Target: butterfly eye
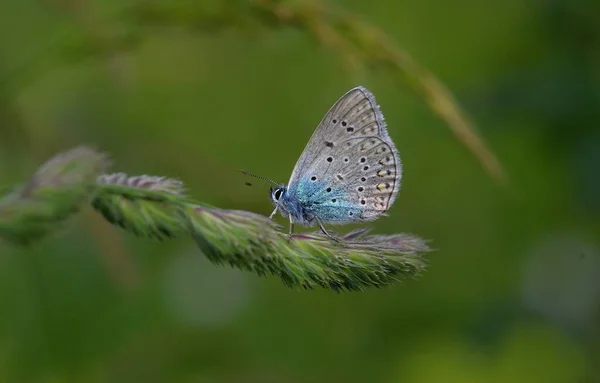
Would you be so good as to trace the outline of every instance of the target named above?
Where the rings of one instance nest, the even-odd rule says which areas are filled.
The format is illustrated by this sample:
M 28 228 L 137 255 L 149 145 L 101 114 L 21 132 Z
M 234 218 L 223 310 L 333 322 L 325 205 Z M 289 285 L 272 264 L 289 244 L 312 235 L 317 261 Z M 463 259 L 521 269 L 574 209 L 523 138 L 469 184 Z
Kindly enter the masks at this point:
M 275 200 L 279 200 L 283 192 L 283 189 L 279 188 L 275 190 L 274 195 Z

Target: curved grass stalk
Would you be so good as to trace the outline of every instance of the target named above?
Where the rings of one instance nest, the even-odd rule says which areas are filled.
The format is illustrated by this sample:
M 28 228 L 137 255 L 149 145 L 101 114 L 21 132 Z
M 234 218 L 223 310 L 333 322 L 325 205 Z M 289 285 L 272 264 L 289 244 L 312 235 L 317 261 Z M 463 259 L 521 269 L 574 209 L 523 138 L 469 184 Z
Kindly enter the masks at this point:
M 117 17 L 124 28 L 114 28 L 114 24 L 104 33 L 67 34 L 60 42 L 46 47 L 32 58 L 26 60 L 6 78 L 0 79 L 0 83 L 9 83 L 25 76 L 31 76 L 31 67 L 40 62 L 42 57 L 53 56 L 58 51 L 59 65 L 69 62 L 80 62 L 90 58 L 107 58 L 136 49 L 140 46 L 148 34 L 143 28 L 154 29 L 158 27 L 183 29 L 191 33 L 210 33 L 231 29 L 254 33 L 261 28 L 275 29 L 296 28 L 310 37 L 318 44 L 338 54 L 347 68 L 368 68 L 374 72 L 383 73 L 398 84 L 407 85 L 425 102 L 433 113 L 445 123 L 459 142 L 472 153 L 487 173 L 500 183 L 507 183 L 508 177 L 500 162 L 481 137 L 468 115 L 459 104 L 452 93 L 438 78 L 403 49 L 395 44 L 384 32 L 332 2 L 317 0 L 290 1 L 274 0 L 224 0 L 216 3 L 159 1 L 137 2 L 124 6 Z M 76 19 L 79 8 L 50 2 L 54 9 L 68 14 Z
M 242 1 L 223 1 L 222 6 L 209 9 L 203 5 L 183 4 L 165 1 L 136 3 L 125 10 L 125 22 L 136 26 L 185 28 L 189 31 L 199 33 L 213 32 L 225 29 L 251 30 L 252 26 L 260 25 L 274 30 L 292 27 L 304 33 L 316 42 L 339 55 L 345 67 L 352 69 L 366 68 L 385 74 L 399 85 L 407 86 L 426 102 L 431 111 L 449 127 L 455 138 L 473 154 L 485 170 L 500 183 L 507 182 L 508 176 L 495 155 L 487 146 L 467 114 L 459 104 L 450 90 L 432 73 L 411 56 L 409 52 L 396 45 L 386 33 L 341 7 L 327 1 L 246 0 Z M 112 45 L 119 47 L 125 44 L 119 40 Z
M 13 244 L 27 244 L 39 239 L 82 208 L 87 202 L 108 221 L 136 235 L 160 240 L 187 235 L 192 237 L 202 252 L 215 264 L 222 264 L 263 275 L 276 275 L 287 287 L 302 287 L 308 289 L 319 287 L 335 290 L 361 290 L 367 287 L 382 287 L 404 278 L 418 275 L 426 268 L 422 255 L 430 250 L 423 240 L 411 234 L 367 235 L 368 229 L 360 229 L 341 236 L 344 241 L 336 242 L 321 233 L 297 234 L 291 237 L 281 231 L 281 227 L 262 215 L 244 211 L 220 209 L 196 202 L 184 194 L 182 182 L 165 177 L 147 176 L 128 176 L 123 173 L 100 175 L 106 164 L 106 156 L 86 148 L 77 148 L 46 162 L 26 185 L 8 190 L 0 200 L 0 239 Z

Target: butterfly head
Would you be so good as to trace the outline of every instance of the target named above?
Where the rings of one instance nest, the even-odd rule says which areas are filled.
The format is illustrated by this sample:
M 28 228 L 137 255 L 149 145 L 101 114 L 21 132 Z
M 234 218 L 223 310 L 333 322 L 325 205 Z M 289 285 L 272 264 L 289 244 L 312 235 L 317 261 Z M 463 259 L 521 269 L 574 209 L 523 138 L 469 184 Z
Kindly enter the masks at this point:
M 270 188 L 270 192 L 269 196 L 272 202 L 276 205 L 280 206 L 282 203 L 287 191 L 287 189 L 285 185 L 280 184 Z

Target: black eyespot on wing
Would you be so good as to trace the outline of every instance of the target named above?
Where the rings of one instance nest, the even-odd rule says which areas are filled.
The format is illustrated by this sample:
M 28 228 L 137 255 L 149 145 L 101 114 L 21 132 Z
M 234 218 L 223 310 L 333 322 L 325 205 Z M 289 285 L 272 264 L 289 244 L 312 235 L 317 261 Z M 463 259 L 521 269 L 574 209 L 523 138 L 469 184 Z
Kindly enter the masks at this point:
M 366 158 L 364 157 L 363 156 L 360 160 L 361 164 L 362 163 L 366 162 Z
M 366 180 L 366 178 L 365 177 L 361 177 L 360 181 L 361 180 L 363 182 L 367 181 Z
M 345 157 L 344 160 L 345 163 L 349 162 L 349 158 L 347 157 Z
M 334 143 L 332 142 L 326 141 L 325 144 L 326 146 L 332 148 L 334 145 Z
M 311 181 L 316 181 L 317 177 L 315 176 L 313 176 L 309 179 L 311 179 Z
M 332 201 L 334 203 L 338 200 L 334 198 L 330 201 Z
M 347 130 L 347 132 L 353 132 L 354 130 L 354 128 L 353 127 L 349 127 L 345 130 Z
M 363 170 L 366 171 L 369 169 L 369 166 L 367 165 L 368 166 L 364 166 Z
M 366 203 L 366 200 L 363 199 L 359 202 L 363 205 L 367 204 Z
M 360 188 L 359 186 L 357 190 L 360 192 L 363 192 L 364 191 L 364 187 L 360 186 Z
M 331 163 L 333 160 L 333 158 L 332 157 L 328 157 L 327 159 L 328 160 L 326 161 Z
M 346 121 L 342 121 L 341 125 L 342 123 L 342 126 L 346 127 L 344 126 L 347 126 L 347 122 Z
M 337 123 L 337 119 L 333 119 L 332 122 L 334 124 L 336 124 Z
M 345 178 L 341 175 L 339 174 L 336 175 L 337 179 L 342 180 Z
M 325 190 L 328 192 L 331 192 L 332 189 L 329 187 Z

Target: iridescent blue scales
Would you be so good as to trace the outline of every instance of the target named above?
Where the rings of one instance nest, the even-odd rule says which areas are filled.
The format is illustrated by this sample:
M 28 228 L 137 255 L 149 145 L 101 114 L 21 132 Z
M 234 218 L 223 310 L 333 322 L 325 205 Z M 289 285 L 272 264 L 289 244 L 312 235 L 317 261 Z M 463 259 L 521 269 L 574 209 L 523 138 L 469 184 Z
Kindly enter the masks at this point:
M 394 144 L 388 134 L 384 119 L 372 93 L 362 87 L 357 87 L 350 90 L 337 101 L 324 117 L 313 134 L 295 166 L 288 184 L 271 189 L 270 197 L 275 206 L 271 219 L 278 211 L 290 221 L 290 235 L 293 231 L 293 224 L 297 223 L 306 226 L 317 225 L 327 234 L 323 224 L 341 224 L 375 220 L 386 212 L 392 205 L 399 190 L 402 173 L 402 165 Z

